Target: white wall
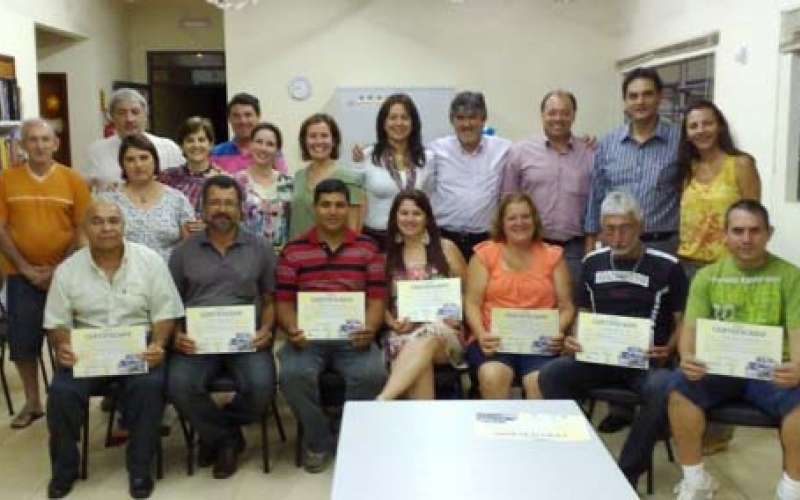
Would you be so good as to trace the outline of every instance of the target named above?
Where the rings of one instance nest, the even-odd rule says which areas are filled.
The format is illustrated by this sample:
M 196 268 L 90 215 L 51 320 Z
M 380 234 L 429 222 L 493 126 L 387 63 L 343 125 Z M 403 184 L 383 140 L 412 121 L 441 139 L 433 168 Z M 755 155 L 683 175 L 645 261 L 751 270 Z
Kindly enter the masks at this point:
M 794 1 L 719 0 L 639 0 L 630 20 L 629 30 L 621 39 L 620 58 L 632 56 L 645 50 L 678 42 L 716 30 L 720 31 L 720 42 L 716 51 L 715 100 L 726 115 L 740 147 L 755 156 L 764 187 L 762 197 L 774 220 L 776 233 L 770 248 L 783 257 L 800 265 L 800 234 L 797 229 L 800 218 L 800 205 L 787 196 L 786 180 L 789 176 L 788 170 L 798 163 L 796 156 L 787 155 L 790 139 L 788 135 L 790 78 L 787 73 L 789 56 L 780 56 L 778 52 L 781 11 L 800 2 Z M 742 47 L 746 47 L 748 56 L 744 64 L 735 60 L 733 55 Z
M 580 103 L 576 130 L 600 134 L 619 120 L 618 80 L 612 65 L 618 50 L 618 20 L 624 19 L 622 6 L 628 1 L 608 0 L 601 10 L 575 4 L 578 10 L 563 11 L 550 0 L 470 0 L 462 4 L 429 0 L 324 0 L 262 0 L 258 5 L 225 15 L 225 38 L 229 95 L 244 90 L 260 96 L 265 118 L 278 124 L 285 134 L 284 148 L 292 168 L 301 167 L 296 136 L 301 122 L 307 116 L 325 108 L 336 86 L 454 86 L 459 90 L 478 89 L 486 94 L 490 122 L 502 136 L 518 139 L 539 128 L 538 107 L 542 94 L 558 86 L 574 91 Z M 288 81 L 299 74 L 310 78 L 315 92 L 307 102 L 292 101 L 286 90 Z
M 99 93 L 101 89 L 109 90 L 111 80 L 126 78 L 128 69 L 127 32 L 123 2 L 103 0 L 0 0 L 0 53 L 15 56 L 17 75 L 22 92 L 24 118 L 38 115 L 37 71 L 66 72 L 68 77 L 71 140 L 73 163 L 81 161 L 86 144 L 102 136 L 102 116 L 100 112 Z M 35 29 L 37 25 L 61 32 L 80 41 L 58 48 L 50 48 L 39 55 L 36 50 Z
M 224 50 L 223 16 L 220 10 L 203 1 L 197 0 L 160 0 L 127 5 L 126 13 L 128 24 L 128 34 L 130 69 L 130 80 L 141 83 L 147 83 L 147 51 L 165 51 Z M 187 19 L 208 19 L 209 28 L 185 28 L 180 25 L 180 21 Z

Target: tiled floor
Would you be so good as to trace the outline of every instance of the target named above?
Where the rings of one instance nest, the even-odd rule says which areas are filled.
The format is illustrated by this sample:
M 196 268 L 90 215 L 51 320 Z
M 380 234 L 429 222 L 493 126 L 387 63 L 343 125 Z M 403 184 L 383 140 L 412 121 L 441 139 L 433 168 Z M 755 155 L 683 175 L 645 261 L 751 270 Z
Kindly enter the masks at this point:
M 295 467 L 293 461 L 295 423 L 285 405 L 281 405 L 284 423 L 289 434 L 287 443 L 281 443 L 274 425 L 270 427 L 270 447 L 274 467 L 270 474 L 263 474 L 261 467 L 258 426 L 252 426 L 246 430 L 249 446 L 242 457 L 240 469 L 233 478 L 226 480 L 213 480 L 208 469 L 198 470 L 192 478 L 186 475 L 184 465 L 185 450 L 178 423 L 174 422 L 172 434 L 164 440 L 165 454 L 165 478 L 157 483 L 153 499 L 199 499 L 236 500 L 242 499 L 321 500 L 330 498 L 332 469 L 322 474 L 310 475 Z M 775 431 L 740 428 L 728 451 L 709 458 L 706 465 L 723 486 L 716 498 L 723 500 L 764 500 L 773 498 L 774 487 L 781 470 L 780 449 Z M 4 404 L 0 405 L 0 500 L 46 499 L 46 487 L 49 476 L 46 423 L 42 419 L 26 430 L 12 430 L 9 426 L 10 419 Z M 87 481 L 79 481 L 69 498 L 109 500 L 127 498 L 127 479 L 124 470 L 124 454 L 121 448 L 103 448 L 103 440 L 107 416 L 100 412 L 95 398 L 91 415 L 89 477 Z M 667 461 L 665 448 L 660 444 L 656 451 L 656 493 L 651 499 L 673 499 L 672 489 L 680 477 L 679 467 Z M 625 436 L 625 432 L 603 437 L 613 453 L 617 453 Z M 16 405 L 21 406 L 22 398 L 13 367 L 7 366 Z M 601 419 L 605 409 L 600 405 L 596 413 Z M 644 497 L 644 480 L 639 489 Z

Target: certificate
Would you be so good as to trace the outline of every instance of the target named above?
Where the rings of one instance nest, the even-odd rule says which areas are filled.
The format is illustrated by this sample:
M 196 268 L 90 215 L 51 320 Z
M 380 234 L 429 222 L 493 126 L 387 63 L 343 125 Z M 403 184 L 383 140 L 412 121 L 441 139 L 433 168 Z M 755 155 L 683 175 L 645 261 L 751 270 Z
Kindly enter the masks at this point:
M 588 423 L 584 417 L 580 415 L 533 414 L 526 412 L 513 413 L 493 412 L 478 412 L 475 417 L 473 425 L 473 432 L 476 437 L 488 439 L 541 440 L 562 441 L 566 442 L 585 441 L 590 440 L 590 434 L 587 428 Z
M 696 319 L 696 357 L 707 364 L 708 373 L 712 374 L 765 380 L 770 380 L 775 367 L 781 364 L 784 332 L 781 327 L 726 322 L 704 319 Z
M 649 365 L 647 354 L 652 342 L 652 323 L 650 319 L 598 314 L 581 312 L 579 315 L 577 336 L 583 350 L 575 355 L 579 361 L 633 368 L 642 369 L 648 369 Z
M 186 325 L 187 335 L 196 342 L 197 354 L 228 353 L 251 352 L 256 351 L 252 344 L 256 329 L 255 316 L 255 309 L 253 305 L 241 305 L 237 306 L 201 307 L 191 307 L 186 309 Z
M 363 330 L 365 326 L 365 297 L 364 292 L 298 292 L 298 327 L 309 340 L 348 340 L 352 332 Z
M 461 278 L 447 278 L 445 279 L 417 280 L 404 280 L 396 281 L 397 297 L 398 319 L 408 319 L 414 322 L 431 322 L 444 319 L 452 319 L 460 321 L 462 317 L 462 301 Z
M 77 360 L 73 368 L 73 377 L 78 378 L 83 378 L 139 374 L 147 372 L 147 363 L 141 358 L 141 354 L 146 350 L 146 343 L 147 329 L 144 325 L 134 326 L 99 328 L 83 328 L 70 330 L 70 343 Z
M 499 352 L 526 354 L 553 355 L 549 348 L 550 339 L 559 334 L 559 317 L 558 310 L 553 309 L 549 310 L 494 308 L 491 311 L 491 334 L 500 338 Z

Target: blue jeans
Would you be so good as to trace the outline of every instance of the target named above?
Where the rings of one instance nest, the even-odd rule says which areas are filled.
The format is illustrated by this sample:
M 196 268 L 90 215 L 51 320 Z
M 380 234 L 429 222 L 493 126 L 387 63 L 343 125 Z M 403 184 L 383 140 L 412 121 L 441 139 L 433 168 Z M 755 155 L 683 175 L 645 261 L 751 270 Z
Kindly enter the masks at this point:
M 43 317 L 47 295 L 47 291 L 38 288 L 20 274 L 14 274 L 7 277 L 8 331 L 8 341 L 11 360 L 17 362 L 35 362 L 41 354 L 44 336 L 43 323 Z
M 545 365 L 539 372 L 539 384 L 541 392 L 546 399 L 583 399 L 592 389 L 617 386 L 627 388 L 639 394 L 642 404 L 640 411 L 632 426 L 624 445 L 618 461 L 620 468 L 632 484 L 636 484 L 639 476 L 647 470 L 654 446 L 660 434 L 667 427 L 667 385 L 671 371 L 664 368 L 652 368 L 646 371 L 577 361 L 573 356 L 559 358 Z
M 271 350 L 250 353 L 187 355 L 176 353 L 170 358 L 169 373 L 169 396 L 179 413 L 190 422 L 197 432 L 201 443 L 211 449 L 239 445 L 242 439 L 239 426 L 260 420 L 274 396 L 275 380 L 275 368 Z M 236 382 L 237 393 L 230 405 L 220 409 L 212 399 L 206 386 L 222 373 L 229 374 Z
M 74 378 L 71 369 L 61 367 L 57 369 L 48 393 L 47 406 L 47 421 L 50 434 L 49 446 L 53 479 L 64 481 L 70 481 L 78 477 L 80 457 L 77 444 L 84 421 L 84 410 L 90 396 L 99 393 L 103 387 L 116 380 L 122 383 L 121 401 L 124 401 L 124 419 L 130 431 L 130 440 L 127 446 L 126 459 L 128 473 L 131 478 L 151 476 L 152 464 L 157 448 L 164 403 L 164 369 L 162 364 L 145 374 L 115 377 Z
M 280 381 L 281 389 L 296 417 L 303 427 L 303 444 L 306 450 L 320 452 L 332 449 L 334 443 L 327 419 L 320 406 L 319 375 L 328 367 L 341 374 L 346 384 L 345 399 L 350 400 L 363 400 L 374 399 L 379 393 L 385 382 L 387 375 L 382 351 L 372 342 L 368 349 L 355 350 L 349 341 L 311 341 L 304 349 L 298 349 L 289 342 L 285 343 L 278 354 L 280 362 Z

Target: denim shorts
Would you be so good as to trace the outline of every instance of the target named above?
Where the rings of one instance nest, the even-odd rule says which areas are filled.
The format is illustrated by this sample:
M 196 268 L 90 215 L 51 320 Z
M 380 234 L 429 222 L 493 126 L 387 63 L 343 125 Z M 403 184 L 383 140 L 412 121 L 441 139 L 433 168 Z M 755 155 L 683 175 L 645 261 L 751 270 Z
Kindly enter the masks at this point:
M 495 361 L 499 362 L 511 368 L 514 372 L 515 376 L 523 378 L 530 373 L 538 370 L 548 362 L 556 358 L 556 356 L 525 354 L 497 353 L 490 356 L 486 356 L 480 347 L 479 342 L 476 340 L 469 344 L 466 351 L 466 359 L 471 368 L 476 371 L 483 363 Z
M 748 379 L 714 375 L 708 375 L 697 381 L 689 381 L 680 370 L 675 370 L 669 379 L 668 392 L 677 391 L 683 395 L 701 409 L 706 410 L 721 405 L 726 402 L 739 400 L 754 405 L 773 418 L 782 419 L 794 410 L 800 403 L 800 388 L 783 388 L 769 381 Z
M 46 302 L 47 292 L 36 287 L 21 275 L 10 275 L 7 279 L 8 341 L 11 361 L 36 361 L 40 355 L 43 343 L 43 316 Z

